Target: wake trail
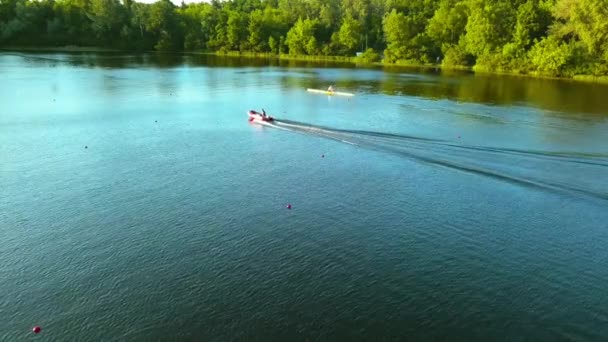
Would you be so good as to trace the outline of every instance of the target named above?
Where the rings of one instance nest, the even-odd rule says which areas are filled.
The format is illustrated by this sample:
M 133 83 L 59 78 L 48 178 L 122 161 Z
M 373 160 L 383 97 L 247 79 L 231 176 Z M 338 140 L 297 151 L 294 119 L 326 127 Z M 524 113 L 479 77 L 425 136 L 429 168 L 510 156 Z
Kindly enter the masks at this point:
M 314 125 L 288 120 L 276 120 L 271 126 L 289 131 L 317 136 L 368 149 L 391 154 L 425 163 L 528 187 L 588 196 L 604 200 L 608 200 L 608 160 L 608 154 L 577 153 L 558 151 L 540 151 L 459 144 L 449 141 L 395 133 L 345 129 Z
M 351 145 L 356 146 L 357 144 L 351 141 L 339 138 L 326 133 L 327 131 L 323 129 L 312 126 L 307 126 L 295 124 L 290 122 L 286 120 L 275 120 L 275 124 L 271 124 L 272 126 L 280 129 L 287 130 L 294 132 L 306 133 L 311 134 L 317 135 L 322 137 L 341 142 Z

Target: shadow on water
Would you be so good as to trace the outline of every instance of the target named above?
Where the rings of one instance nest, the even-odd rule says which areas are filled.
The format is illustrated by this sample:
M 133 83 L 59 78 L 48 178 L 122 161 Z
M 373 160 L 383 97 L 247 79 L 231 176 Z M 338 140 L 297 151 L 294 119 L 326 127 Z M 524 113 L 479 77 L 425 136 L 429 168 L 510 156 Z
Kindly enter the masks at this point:
M 30 51 L 24 52 L 0 52 L 0 54 L 19 56 L 31 62 L 42 64 L 46 66 L 56 66 L 60 63 L 77 66 L 111 68 L 139 68 L 143 67 L 170 68 L 185 66 L 228 67 L 232 68 L 241 67 L 263 67 L 267 66 L 286 67 L 325 67 L 329 68 L 346 67 L 353 67 L 352 63 L 345 62 L 319 61 L 286 60 L 270 57 L 219 56 L 213 54 L 149 53 L 127 54 L 120 52 L 103 51 L 99 52 L 61 52 L 40 50 L 35 52 Z
M 593 114 L 597 117 L 608 117 L 608 101 L 603 94 L 608 93 L 608 85 L 591 83 L 578 82 L 566 80 L 548 79 L 502 75 L 474 74 L 462 72 L 426 72 L 427 79 L 403 77 L 407 74 L 393 72 L 389 73 L 380 86 L 384 93 L 392 95 L 408 95 L 439 99 L 449 99 L 462 102 L 470 102 L 500 105 L 530 105 L 547 110 L 565 113 L 582 113 Z
M 560 151 L 539 151 L 468 145 L 441 140 L 400 134 L 359 130 L 347 130 L 308 124 L 295 121 L 278 119 L 273 126 L 281 129 L 318 136 L 354 146 L 383 152 L 418 161 L 455 170 L 479 175 L 516 184 L 544 190 L 586 196 L 608 201 L 608 182 L 601 181 L 608 170 L 608 154 L 585 154 Z

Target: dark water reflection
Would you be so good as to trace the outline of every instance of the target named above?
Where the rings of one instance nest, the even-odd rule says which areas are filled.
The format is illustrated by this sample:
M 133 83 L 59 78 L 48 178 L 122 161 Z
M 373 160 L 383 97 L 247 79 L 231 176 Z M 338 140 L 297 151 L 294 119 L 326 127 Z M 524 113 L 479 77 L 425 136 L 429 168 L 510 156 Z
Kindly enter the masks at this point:
M 403 85 L 397 82 L 394 86 L 390 83 L 383 84 L 383 89 L 388 93 L 400 91 L 405 94 L 434 98 L 448 98 L 460 101 L 484 103 L 502 105 L 532 105 L 548 110 L 575 113 L 597 114 L 605 117 L 608 113 L 608 102 L 604 96 L 608 91 L 608 85 L 559 80 L 509 76 L 460 74 L 445 76 L 440 73 L 441 76 L 436 78 L 434 82 L 422 81 L 415 81 Z
M 352 78 L 342 78 L 334 81 L 339 87 L 365 91 L 366 87 L 390 95 L 410 95 L 438 99 L 449 99 L 464 102 L 473 102 L 500 105 L 529 105 L 546 110 L 571 114 L 583 119 L 597 120 L 607 118 L 608 111 L 608 85 L 561 80 L 484 74 L 474 74 L 464 71 L 446 71 L 430 68 L 375 67 L 368 69 L 370 77 L 362 80 L 358 75 Z M 158 68 L 193 67 L 203 66 L 213 68 L 236 67 L 261 67 L 268 66 L 286 68 L 357 68 L 353 64 L 341 62 L 321 62 L 290 60 L 281 60 L 270 58 L 229 57 L 200 54 L 143 54 L 93 53 L 79 52 L 67 54 L 63 53 L 14 53 L 42 66 L 51 67 L 66 63 L 71 65 L 106 68 Z M 284 83 L 291 86 L 309 87 L 316 85 L 305 78 L 287 78 Z

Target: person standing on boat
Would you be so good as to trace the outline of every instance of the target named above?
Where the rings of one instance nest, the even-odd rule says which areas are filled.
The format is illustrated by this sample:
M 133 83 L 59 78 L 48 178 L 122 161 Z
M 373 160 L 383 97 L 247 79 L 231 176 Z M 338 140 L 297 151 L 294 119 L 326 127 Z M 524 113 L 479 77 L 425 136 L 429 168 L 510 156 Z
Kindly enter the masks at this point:
M 333 92 L 335 91 L 335 87 L 332 85 L 330 85 L 327 90 L 329 92 Z
M 268 116 L 267 115 L 264 109 L 262 107 L 262 116 L 264 117 Z

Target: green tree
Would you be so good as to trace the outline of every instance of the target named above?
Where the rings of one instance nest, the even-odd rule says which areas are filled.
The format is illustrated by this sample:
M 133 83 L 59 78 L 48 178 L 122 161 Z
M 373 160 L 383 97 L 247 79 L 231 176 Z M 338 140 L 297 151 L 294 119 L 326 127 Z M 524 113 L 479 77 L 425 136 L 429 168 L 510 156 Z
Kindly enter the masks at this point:
M 356 49 L 360 47 L 360 43 L 362 35 L 362 30 L 363 28 L 359 21 L 355 20 L 348 14 L 343 20 L 342 24 L 338 33 L 338 40 L 340 44 L 343 48 L 343 53 L 350 54 L 356 51 Z
M 257 51 L 266 50 L 267 46 L 265 46 L 267 37 L 268 36 L 265 31 L 264 15 L 263 11 L 258 9 L 250 13 L 248 29 L 249 29 L 249 43 L 252 48 Z
M 608 0 L 558 0 L 554 9 L 554 15 L 558 20 L 554 28 L 554 33 L 559 37 L 573 36 L 583 42 L 591 55 L 598 56 L 605 52 L 608 47 Z
M 428 22 L 432 17 L 437 7 L 436 0 L 422 0 L 418 1 L 398 0 L 391 0 L 386 4 L 390 11 L 384 18 L 383 23 L 384 33 L 387 45 L 385 52 L 385 56 L 388 61 L 428 62 L 439 53 L 438 47 L 426 33 L 426 27 Z
M 369 48 L 359 56 L 356 59 L 358 63 L 365 64 L 369 64 L 377 62 L 381 59 L 378 53 L 373 50 L 373 49 Z
M 411 61 L 416 60 L 419 54 L 415 45 L 414 40 L 420 32 L 418 24 L 415 17 L 407 16 L 403 13 L 399 12 L 394 8 L 384 19 L 383 24 L 387 47 L 385 55 L 389 62 L 404 61 Z
M 543 75 L 552 76 L 559 76 L 564 74 L 567 65 L 571 56 L 571 47 L 554 37 L 549 37 L 542 40 L 531 49 L 529 53 L 531 63 L 533 67 L 533 70 Z
M 235 11 L 230 11 L 228 17 L 226 35 L 228 45 L 227 47 L 232 50 L 243 50 L 242 45 L 246 41 L 247 33 L 247 14 Z
M 580 74 L 608 75 L 608 0 L 341 0 L 219 0 L 175 6 L 168 0 L 161 0 L 148 4 L 127 0 L 0 0 L 0 45 L 94 45 L 136 50 L 157 50 L 170 51 L 207 49 L 219 51 L 232 50 L 298 54 L 352 55 L 355 51 L 366 50 L 365 56 L 356 60 L 363 63 L 379 58 L 375 52 L 384 50 L 385 62 L 430 63 L 443 55 L 442 66 L 465 65 L 474 66 L 475 70 L 527 72 L 561 76 Z
M 465 32 L 465 28 L 467 24 L 468 14 L 468 6 L 466 3 L 455 0 L 442 0 L 438 8 L 435 12 L 433 16 L 429 21 L 426 29 L 428 36 L 438 44 L 446 44 L 446 46 L 451 46 L 458 43 L 459 39 Z
M 513 37 L 513 43 L 520 49 L 525 50 L 530 48 L 534 41 L 540 40 L 542 37 L 546 36 L 550 22 L 550 13 L 543 8 L 539 6 L 538 0 L 529 0 L 519 6 L 517 13 L 517 20 Z
M 315 30 L 318 24 L 318 20 L 304 19 L 306 20 L 299 19 L 293 27 L 287 34 L 286 40 L 285 42 L 289 50 L 290 54 L 298 55 L 305 54 L 315 54 L 317 47 L 317 41 L 315 37 Z
M 161 51 L 171 51 L 180 50 L 183 46 L 183 40 L 178 23 L 178 18 L 175 11 L 175 6 L 168 0 L 161 0 L 151 5 L 148 17 L 147 15 L 146 29 L 151 32 L 155 39 L 156 43 L 154 46 L 155 49 Z
M 513 7 L 513 3 L 503 0 L 496 1 L 490 0 L 470 0 L 470 13 L 466 27 L 466 33 L 464 37 L 468 52 L 475 56 L 480 56 L 494 53 L 511 39 L 515 18 Z
M 205 3 L 197 3 L 189 5 L 183 6 L 178 11 L 181 21 L 181 29 L 184 35 L 184 50 L 196 50 L 206 48 L 206 43 L 209 39 L 209 29 L 203 25 L 206 23 L 206 18 L 210 16 L 213 9 L 212 5 Z
M 117 0 L 91 0 L 91 8 L 89 17 L 91 21 L 91 27 L 97 38 L 104 45 L 111 46 L 113 42 L 118 37 L 123 26 L 126 22 L 126 12 L 124 6 Z
M 279 46 L 277 40 L 272 36 L 271 35 L 268 39 L 268 45 L 272 53 L 277 53 L 279 52 L 278 49 Z
M 47 28 L 47 21 L 52 18 L 52 3 L 44 1 L 31 1 L 19 0 L 15 2 L 10 1 L 7 5 L 3 5 L 4 16 L 8 17 L 8 21 L 0 26 L 0 42 L 20 42 L 27 45 L 35 45 L 48 43 Z M 13 4 L 15 8 L 7 8 Z

